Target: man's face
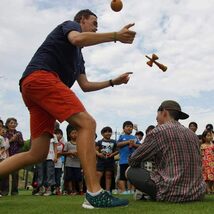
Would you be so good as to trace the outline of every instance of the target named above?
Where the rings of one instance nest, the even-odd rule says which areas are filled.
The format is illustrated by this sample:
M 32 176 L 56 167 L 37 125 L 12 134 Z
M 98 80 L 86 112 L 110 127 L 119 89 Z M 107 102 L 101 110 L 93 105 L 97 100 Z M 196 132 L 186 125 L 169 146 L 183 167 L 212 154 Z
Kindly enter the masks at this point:
M 96 32 L 97 30 L 98 25 L 97 20 L 97 18 L 95 16 L 91 15 L 90 15 L 88 19 L 87 17 L 87 19 L 83 17 L 80 23 L 81 25 L 82 31 L 85 32 Z
M 164 124 L 165 120 L 163 119 L 165 119 L 165 115 L 164 110 L 162 111 L 158 111 L 157 114 L 156 118 L 158 125 Z

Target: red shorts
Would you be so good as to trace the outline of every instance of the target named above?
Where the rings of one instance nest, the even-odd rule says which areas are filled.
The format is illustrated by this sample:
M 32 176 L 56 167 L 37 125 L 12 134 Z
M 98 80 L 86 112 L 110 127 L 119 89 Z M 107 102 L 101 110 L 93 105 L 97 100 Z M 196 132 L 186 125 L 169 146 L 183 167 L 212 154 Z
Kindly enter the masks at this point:
M 38 137 L 45 132 L 53 134 L 54 130 L 54 125 L 56 120 L 62 122 L 67 119 L 71 116 L 77 113 L 86 111 L 83 105 L 72 90 L 67 87 L 59 78 L 57 74 L 53 72 L 48 72 L 43 70 L 39 70 L 34 72 L 25 78 L 24 79 L 21 84 L 22 92 L 22 96 L 26 106 L 28 107 L 30 114 L 30 122 L 31 138 L 33 139 Z

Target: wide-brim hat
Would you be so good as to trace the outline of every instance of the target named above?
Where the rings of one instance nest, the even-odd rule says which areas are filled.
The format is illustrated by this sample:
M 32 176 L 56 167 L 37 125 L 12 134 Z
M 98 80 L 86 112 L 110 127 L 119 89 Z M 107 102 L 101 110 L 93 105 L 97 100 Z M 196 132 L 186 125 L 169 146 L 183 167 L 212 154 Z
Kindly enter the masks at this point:
M 165 100 L 167 101 L 163 101 L 158 109 L 158 111 L 165 110 L 163 109 L 167 110 L 171 110 L 179 112 L 179 118 L 177 119 L 186 119 L 190 116 L 189 115 L 183 112 L 182 111 L 180 106 L 176 101 L 170 100 Z

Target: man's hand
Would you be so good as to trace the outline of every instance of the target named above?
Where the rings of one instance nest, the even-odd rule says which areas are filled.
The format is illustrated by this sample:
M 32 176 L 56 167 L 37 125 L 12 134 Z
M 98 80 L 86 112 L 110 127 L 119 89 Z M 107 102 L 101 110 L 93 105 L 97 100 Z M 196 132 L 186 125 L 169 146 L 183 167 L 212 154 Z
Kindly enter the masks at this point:
M 129 43 L 129 44 L 133 43 L 134 37 L 135 39 L 136 32 L 134 31 L 129 30 L 129 27 L 130 29 L 133 25 L 134 27 L 134 23 L 130 24 L 129 24 L 123 27 L 120 31 L 116 32 L 116 38 L 115 38 L 116 40 L 121 42 L 124 43 Z
M 129 82 L 130 76 L 128 75 L 133 74 L 133 72 L 127 72 L 114 79 L 112 79 L 113 86 L 114 85 L 127 84 L 128 80 Z

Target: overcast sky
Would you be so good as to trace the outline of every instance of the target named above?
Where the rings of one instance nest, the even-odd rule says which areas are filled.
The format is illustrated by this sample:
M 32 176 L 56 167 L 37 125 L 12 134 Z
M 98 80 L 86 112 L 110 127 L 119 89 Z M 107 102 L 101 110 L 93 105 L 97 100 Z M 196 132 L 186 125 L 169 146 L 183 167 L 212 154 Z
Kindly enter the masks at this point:
M 19 123 L 17 130 L 22 131 L 25 139 L 29 139 L 29 114 L 23 102 L 19 91 L 18 82 L 26 66 L 39 46 L 44 40 L 49 32 L 57 25 L 66 20 L 73 20 L 74 15 L 81 9 L 91 9 L 98 17 L 98 32 L 118 31 L 128 23 L 135 23 L 133 29 L 138 33 L 133 44 L 110 43 L 84 48 L 83 51 L 88 79 L 92 81 L 99 81 L 111 79 L 124 72 L 134 72 L 127 85 L 111 87 L 95 92 L 83 93 L 76 83 L 73 89 L 83 102 L 86 108 L 97 121 L 97 131 L 98 135 L 103 126 L 111 126 L 113 130 L 121 131 L 123 122 L 129 120 L 138 125 L 143 132 L 149 124 L 156 124 L 156 116 L 157 108 L 163 100 L 170 99 L 176 100 L 181 104 L 183 111 L 189 114 L 190 118 L 180 122 L 187 127 L 190 121 L 195 121 L 199 124 L 198 135 L 202 132 L 206 124 L 214 122 L 214 87 L 213 68 L 214 46 L 214 0 L 142 0 L 123 0 L 123 9 L 119 12 L 113 12 L 110 7 L 111 0 L 10 0 L 0 0 L 0 83 L 1 87 L 0 100 L 1 109 L 0 116 L 4 121 L 9 117 L 16 117 Z M 160 62 L 168 66 L 168 70 L 164 73 L 155 66 L 149 68 L 145 55 L 152 55 L 152 53 L 158 54 Z M 65 122 L 60 126 L 64 131 L 67 124 Z

